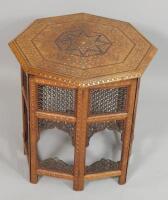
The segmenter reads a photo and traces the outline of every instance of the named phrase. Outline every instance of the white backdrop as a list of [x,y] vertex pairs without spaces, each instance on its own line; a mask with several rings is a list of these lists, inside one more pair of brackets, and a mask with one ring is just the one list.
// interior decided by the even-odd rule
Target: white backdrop
[[[19,0],[0,0],[0,189],[0,199],[5,200],[16,200],[51,199],[55,198],[70,199],[100,199],[104,198],[119,199],[134,199],[138,200],[147,199],[151,199],[155,200],[162,199],[167,199],[168,193],[168,161],[167,157],[168,147],[168,124],[166,119],[168,112],[168,11],[168,0],[116,0],[91,0],[93,1],[85,0],[31,0],[27,1]],[[157,54],[142,78],[136,124],[134,146],[128,173],[127,185],[119,186],[116,179],[108,179],[86,183],[84,192],[76,192],[72,191],[71,182],[45,177],[41,178],[37,185],[30,184],[28,181],[28,171],[27,162],[22,150],[21,119],[21,102],[19,65],[15,58],[8,47],[7,43],[19,33],[36,18],[74,13],[77,12],[85,12],[121,20],[129,21],[151,41],[159,49]]]

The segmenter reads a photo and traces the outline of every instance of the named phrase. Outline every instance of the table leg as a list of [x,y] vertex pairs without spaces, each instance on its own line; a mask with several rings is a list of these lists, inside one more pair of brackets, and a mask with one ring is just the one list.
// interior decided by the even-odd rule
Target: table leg
[[126,182],[127,170],[129,158],[131,144],[131,140],[133,132],[132,129],[133,125],[134,111],[135,101],[138,78],[134,80],[133,79],[131,85],[129,89],[128,104],[128,116],[126,120],[125,121],[125,131],[123,137],[122,153],[121,158],[120,166],[121,172],[121,176],[119,178],[119,184],[124,184]]
[[[25,114],[26,107],[25,102],[23,94],[23,91],[22,93],[22,120],[23,118],[22,126],[23,134],[22,132],[23,137],[24,147],[24,154],[25,154],[29,153],[27,151],[26,136],[26,122],[27,124],[26,119],[26,115],[25,117],[26,113]],[[21,67],[20,66],[21,74],[21,92],[23,87],[24,89],[24,83],[23,78],[24,80],[23,73],[24,73]]]
[[30,152],[29,154],[30,172],[30,182],[35,183],[37,183],[38,179],[37,172],[37,144],[38,126],[38,121],[36,116],[35,113],[37,109],[37,88],[34,80],[33,77],[30,77],[29,81],[29,85],[30,101],[30,129],[29,152]]
[[74,184],[73,186],[74,190],[83,190],[84,186],[84,179],[85,167],[86,141],[87,118],[88,108],[88,89],[78,89],[77,96],[76,107],[77,105],[77,120],[76,127],[75,146],[74,165]]
[[132,151],[132,147],[134,138],[134,130],[135,126],[136,114],[137,108],[138,98],[140,83],[140,78],[138,78],[137,81],[136,91],[135,102],[133,114],[132,126],[131,141],[130,153],[130,155]]

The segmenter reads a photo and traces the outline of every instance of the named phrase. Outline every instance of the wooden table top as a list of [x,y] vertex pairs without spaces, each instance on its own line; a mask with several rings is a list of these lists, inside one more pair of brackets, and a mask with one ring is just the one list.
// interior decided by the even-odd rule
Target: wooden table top
[[9,45],[23,68],[28,73],[51,79],[61,78],[66,81],[73,84],[85,86],[92,85],[135,78],[141,76],[156,52],[156,48],[145,38],[129,23],[92,15],[83,13],[77,14],[45,18],[35,20],[29,27],[8,44]]

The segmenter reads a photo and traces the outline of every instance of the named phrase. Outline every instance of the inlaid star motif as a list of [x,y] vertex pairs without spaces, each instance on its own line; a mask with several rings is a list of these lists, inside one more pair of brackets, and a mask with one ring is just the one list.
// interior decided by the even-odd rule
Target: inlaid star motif
[[105,53],[109,48],[111,46],[111,42],[107,39],[107,37],[102,34],[98,33],[91,33],[91,35],[86,34],[84,31],[78,30],[77,31],[73,31],[64,33],[60,36],[57,38],[56,43],[59,48],[64,51],[70,54],[71,54],[84,57],[96,55],[101,55]]

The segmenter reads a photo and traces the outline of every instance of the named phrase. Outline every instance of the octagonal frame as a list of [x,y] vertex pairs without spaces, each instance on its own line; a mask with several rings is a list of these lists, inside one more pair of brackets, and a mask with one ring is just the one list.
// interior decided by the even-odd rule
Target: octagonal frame
[[[133,133],[134,120],[135,116],[136,102],[138,87],[138,80],[129,80],[106,84],[102,87],[98,86],[94,86],[93,88],[108,88],[129,87],[128,98],[128,108],[127,113],[118,113],[101,115],[91,116],[88,115],[89,88],[80,88],[72,87],[77,90],[77,95],[76,104],[77,110],[75,116],[69,116],[64,114],[44,112],[45,111],[39,111],[37,107],[37,85],[47,85],[57,87],[72,89],[72,88],[64,84],[58,84],[60,83],[53,80],[43,79],[42,78],[29,76],[28,80],[29,84],[29,90],[27,98],[24,94],[24,85],[22,88],[23,102],[30,101],[30,104],[27,104],[30,116],[30,130],[29,135],[30,143],[25,145],[26,152],[28,155],[30,167],[30,178],[31,182],[36,183],[39,175],[54,176],[52,177],[63,178],[74,181],[74,190],[82,190],[84,186],[84,180],[90,180],[108,177],[115,176],[119,176],[119,183],[122,184],[126,181],[127,168],[129,156],[130,147],[132,143]],[[55,120],[76,123],[75,145],[74,164],[74,174],[69,174],[61,172],[48,170],[42,168],[38,165],[37,150],[37,142],[39,137],[38,128],[37,130],[38,119]],[[101,122],[109,120],[125,120],[126,125],[125,130],[125,134],[123,135],[122,156],[120,164],[120,169],[112,171],[95,173],[85,174],[85,168],[86,132],[87,124],[95,122]],[[25,118],[23,118],[23,122],[25,125]]]
[[[61,78],[63,82],[81,87],[86,87],[101,84],[118,81],[137,78],[142,76],[143,73],[152,58],[155,54],[157,49],[145,38],[129,23],[125,22],[118,21],[83,13],[78,13],[80,14],[69,15],[61,17],[54,17],[35,20],[35,22],[19,36],[14,40],[9,43],[10,46],[13,51],[26,72],[33,75],[37,75],[44,78],[52,79],[56,79]],[[137,66],[133,65],[135,69],[127,69],[127,70],[123,68],[122,72],[112,71],[117,66],[111,65],[108,67],[104,67],[104,70],[99,70],[102,68],[96,68],[96,75],[92,69],[78,69],[78,73],[73,67],[69,68],[67,66],[58,64],[58,67],[46,68],[45,65],[47,64],[46,61],[41,65],[40,66],[31,64],[29,59],[26,54],[22,50],[22,40],[21,39],[24,34],[32,33],[36,30],[35,26],[45,28],[45,24],[56,23],[57,25],[65,23],[71,22],[74,21],[83,21],[86,23],[96,23],[104,25],[110,27],[114,27],[123,34],[125,34],[130,41],[134,43],[134,48],[131,49],[130,52],[134,52],[135,46],[137,49],[137,45],[131,38],[137,39],[136,37],[140,39],[142,43],[142,49],[145,42],[148,46],[148,48],[142,59],[140,61]],[[125,66],[127,59],[124,60]],[[91,74],[94,74],[94,76],[91,77]],[[43,65],[45,66],[42,68],[40,67]],[[62,71],[63,67],[65,69]],[[101,72],[101,77],[99,76]],[[124,32],[127,31],[127,34]]]

